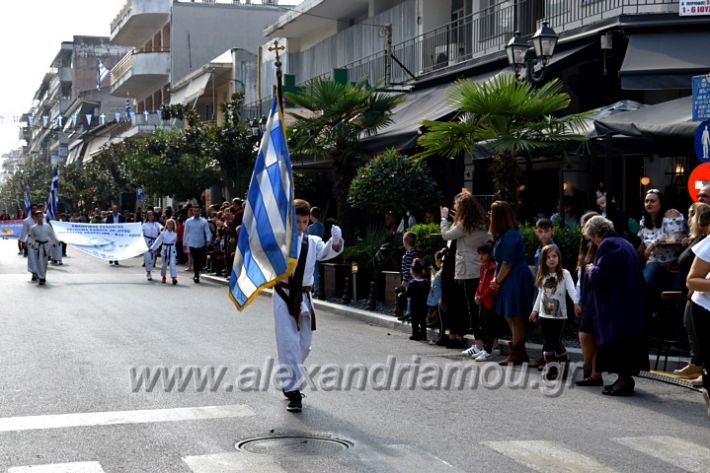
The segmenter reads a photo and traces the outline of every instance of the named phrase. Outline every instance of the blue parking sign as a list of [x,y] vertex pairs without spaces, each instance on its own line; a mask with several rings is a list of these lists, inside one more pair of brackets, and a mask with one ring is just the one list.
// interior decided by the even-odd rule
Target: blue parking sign
[[136,187],[136,198],[141,201],[145,199],[144,191],[142,187],[138,187],[137,189]]
[[710,120],[710,74],[706,75],[696,76],[692,77],[692,120],[695,121]]

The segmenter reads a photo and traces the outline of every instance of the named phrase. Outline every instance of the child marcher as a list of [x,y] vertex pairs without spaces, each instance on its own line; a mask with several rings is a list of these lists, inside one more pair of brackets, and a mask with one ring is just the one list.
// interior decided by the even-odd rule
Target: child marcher
[[155,240],[150,247],[151,251],[155,251],[162,246],[161,252],[162,260],[161,273],[162,279],[162,283],[166,284],[166,273],[169,265],[173,286],[178,283],[177,277],[176,260],[177,253],[176,250],[177,235],[176,228],[176,222],[172,219],[168,219],[165,224],[165,228]]
[[276,284],[272,298],[278,358],[282,373],[281,380],[283,393],[289,401],[287,407],[288,412],[302,412],[302,396],[300,391],[303,387],[303,365],[311,349],[312,333],[316,327],[311,297],[315,262],[331,259],[342,253],[344,246],[341,229],[335,224],[331,229],[331,239],[325,243],[320,237],[304,234],[309,222],[310,206],[305,200],[294,199],[298,239],[298,263],[288,281]]
[[547,245],[541,250],[540,262],[535,282],[538,292],[529,320],[534,323],[540,322],[543,339],[543,356],[544,360],[543,373],[543,378],[547,380],[555,380],[560,375],[559,368],[563,366],[563,373],[566,372],[568,358],[566,350],[561,340],[562,334],[567,318],[567,313],[565,291],[575,304],[575,310],[579,310],[579,298],[570,272],[562,267],[561,254],[559,248],[555,245]]
[[436,271],[432,280],[429,294],[427,299],[428,313],[426,324],[428,328],[439,324],[439,320],[441,316],[442,292],[442,271],[443,255],[441,251],[440,251],[435,254],[435,261],[434,268]]
[[406,301],[404,304],[404,312],[402,316],[398,317],[398,320],[403,321],[409,320],[411,318],[410,309],[410,304],[409,300],[406,296],[406,291],[408,283],[412,280],[411,269],[412,262],[416,258],[418,251],[416,248],[416,234],[412,232],[406,232],[403,236],[403,244],[405,251],[402,257],[401,270],[401,275],[402,279],[399,292],[405,295]]
[[427,303],[430,287],[430,282],[428,278],[424,277],[425,269],[422,259],[416,258],[412,262],[410,271],[412,277],[407,285],[406,294],[410,307],[410,311],[412,322],[412,335],[409,340],[422,341],[427,341],[426,321],[427,311]]
[[479,286],[476,291],[475,302],[479,307],[479,320],[481,325],[479,331],[483,340],[483,350],[470,356],[478,361],[486,361],[493,357],[492,352],[494,343],[497,337],[497,321],[495,311],[495,303],[496,291],[490,287],[495,276],[496,264],[493,260],[493,245],[489,242],[479,247],[477,251],[481,262]]
[[[146,215],[146,220],[142,225],[142,231],[145,242],[148,249],[144,254],[144,265],[146,272],[146,278],[148,281],[152,281],[152,271],[155,265],[156,259],[156,255],[155,250],[152,249],[152,246],[160,234],[162,227],[155,219],[155,215],[153,211],[148,211]],[[165,266],[165,259],[162,266]]]

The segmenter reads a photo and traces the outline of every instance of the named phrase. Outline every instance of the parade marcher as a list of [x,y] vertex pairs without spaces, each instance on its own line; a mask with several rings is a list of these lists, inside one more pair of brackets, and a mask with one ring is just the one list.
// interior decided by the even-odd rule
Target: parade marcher
[[[112,207],[112,211],[106,216],[105,223],[110,224],[125,223],[125,217],[119,213],[118,209],[118,205],[114,204]],[[114,263],[115,265],[119,265],[119,263],[116,259],[116,261],[109,261],[109,264]]]
[[[33,215],[35,222],[30,231],[32,239],[32,250],[35,256],[36,272],[40,285],[44,285],[46,281],[46,276],[47,266],[52,247],[60,244],[51,225],[44,223],[44,213],[40,210],[35,210]],[[32,279],[35,280],[34,274]]]
[[281,377],[283,391],[289,402],[286,410],[293,412],[300,412],[302,407],[301,391],[304,382],[302,368],[311,348],[312,332],[316,327],[311,295],[315,262],[331,259],[342,253],[344,246],[341,229],[334,224],[331,230],[331,239],[327,242],[316,236],[304,234],[309,222],[310,205],[305,200],[297,199],[294,202],[298,236],[298,263],[288,282],[281,282],[276,285],[273,299],[272,297],[278,358],[280,366],[289,371]]
[[[60,240],[59,244],[55,245],[52,250],[52,265],[63,265],[63,258],[66,254],[65,247],[66,249],[66,244]],[[59,221],[65,221],[67,217],[63,214],[60,214],[57,219]]]
[[183,239],[183,246],[189,248],[189,252],[193,260],[193,267],[194,275],[193,280],[196,284],[200,282],[200,272],[205,265],[206,247],[207,243],[212,240],[212,234],[207,220],[201,216],[201,210],[198,206],[193,209],[193,216],[186,221],[185,224]]
[[32,281],[36,281],[38,278],[35,261],[35,256],[34,252],[31,248],[32,242],[30,231],[35,222],[33,214],[37,209],[37,205],[32,203],[30,213],[23,221],[20,239],[27,254],[27,271],[32,274]]
[[178,283],[177,279],[176,258],[177,255],[176,248],[177,239],[176,224],[172,218],[166,221],[165,228],[151,245],[150,250],[154,252],[163,245],[161,250],[162,264],[161,269],[162,283],[166,284],[166,273],[169,265],[173,286]]
[[[155,249],[152,249],[153,244],[159,236],[162,227],[159,223],[155,221],[155,216],[152,211],[148,211],[146,215],[146,220],[142,225],[142,232],[148,249],[144,254],[144,264],[146,272],[146,276],[147,280],[152,281],[152,271],[155,265],[156,257]],[[164,262],[162,266],[166,266]]]

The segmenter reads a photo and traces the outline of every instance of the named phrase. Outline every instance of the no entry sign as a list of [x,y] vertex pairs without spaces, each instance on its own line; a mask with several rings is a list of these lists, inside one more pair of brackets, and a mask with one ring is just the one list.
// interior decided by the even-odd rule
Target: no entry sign
[[690,197],[695,202],[699,201],[697,197],[700,190],[706,185],[710,185],[710,163],[703,163],[694,168],[690,174],[688,180],[688,189]]

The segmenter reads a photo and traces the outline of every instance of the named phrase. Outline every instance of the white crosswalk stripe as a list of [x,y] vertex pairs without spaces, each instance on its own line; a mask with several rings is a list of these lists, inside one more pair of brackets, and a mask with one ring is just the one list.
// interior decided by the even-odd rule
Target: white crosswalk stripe
[[707,473],[710,469],[710,450],[708,448],[679,438],[667,436],[645,436],[643,437],[637,437],[615,438],[613,440],[625,446],[638,451],[691,473]]
[[615,471],[591,458],[576,452],[556,442],[548,441],[502,441],[498,442],[482,442],[482,444],[515,461],[533,470],[545,473],[615,473]]
[[272,458],[267,455],[252,454],[241,452],[224,453],[184,457],[182,459],[194,473],[286,473]]
[[12,467],[7,470],[7,473],[105,473],[105,472],[99,463],[94,461],[89,462],[83,462],[63,463],[39,465],[33,465]]
[[0,418],[0,432],[16,432],[20,431],[80,427],[138,424],[213,419],[242,417],[255,415],[254,411],[246,405],[237,404],[235,405],[210,406],[183,408],[143,410],[103,412],[30,416]]

